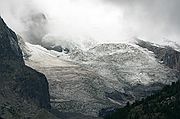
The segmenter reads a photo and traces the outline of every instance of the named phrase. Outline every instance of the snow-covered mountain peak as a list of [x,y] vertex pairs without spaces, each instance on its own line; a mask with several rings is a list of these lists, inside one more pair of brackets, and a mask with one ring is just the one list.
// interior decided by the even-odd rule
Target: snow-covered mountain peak
[[178,44],[178,43],[167,39],[163,39],[160,43],[155,43],[147,41],[142,40],[137,38],[135,38],[132,43],[134,44],[138,44],[143,42],[152,46],[163,48],[164,48],[168,47],[178,51],[180,51],[180,44]]
[[165,39],[162,44],[162,45],[166,46],[171,47],[176,50],[179,51],[180,51],[180,45],[176,42]]
[[147,49],[135,44],[131,43],[113,43],[99,44],[96,46],[85,51],[77,47],[70,49],[68,55],[62,52],[58,52],[53,50],[48,50],[39,45],[33,45],[29,43],[24,43],[25,46],[28,50],[30,55],[26,60],[26,64],[31,67],[32,67],[45,74],[48,79],[50,86],[51,101],[53,106],[58,108],[61,111],[74,112],[81,113],[89,115],[97,115],[99,110],[103,108],[126,104],[126,101],[133,101],[140,98],[144,97],[161,88],[165,84],[169,84],[177,80],[175,71],[159,63],[157,59],[155,58],[155,54]]

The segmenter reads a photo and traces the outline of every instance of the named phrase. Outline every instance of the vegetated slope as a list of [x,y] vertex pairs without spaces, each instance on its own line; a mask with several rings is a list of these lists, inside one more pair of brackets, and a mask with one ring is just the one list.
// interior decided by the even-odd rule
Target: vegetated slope
[[[162,90],[154,95],[150,96],[145,99],[144,99],[141,101],[137,101],[131,105],[129,104],[128,104],[123,108],[118,109],[116,112],[106,116],[105,118],[108,119],[117,119],[121,118],[126,119],[179,119],[180,117],[180,91],[179,93],[180,87],[180,81],[175,82],[177,83],[172,83],[172,85],[168,86],[170,85],[165,86]],[[177,51],[169,47],[159,47],[151,43],[140,40],[138,40],[138,45],[147,49],[154,52],[155,53],[157,58],[163,62],[161,63],[163,63],[171,68],[178,70],[179,70],[179,63],[180,53]],[[176,76],[178,77],[179,80],[180,78],[180,76]]]
[[44,110],[48,110],[51,108],[50,104],[50,100],[48,83],[46,77],[42,74],[26,66],[25,66],[22,53],[18,45],[17,37],[15,33],[10,29],[9,29],[1,17],[0,19],[0,82],[1,80],[0,87],[0,117],[6,119],[30,119],[35,117],[42,108],[46,109]]
[[109,115],[104,118],[107,119],[147,119],[179,119],[180,117],[180,91],[179,93],[180,87],[180,83],[179,81],[176,83],[174,83],[170,86],[166,86],[159,92],[154,95],[150,96],[145,99],[144,99],[141,101],[137,101],[131,105],[127,105],[123,108],[118,109],[116,112]]

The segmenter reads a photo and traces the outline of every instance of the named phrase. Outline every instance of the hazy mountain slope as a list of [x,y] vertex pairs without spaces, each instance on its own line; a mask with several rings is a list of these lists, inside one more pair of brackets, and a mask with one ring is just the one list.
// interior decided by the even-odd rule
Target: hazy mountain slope
[[158,46],[155,44],[148,42],[147,42],[137,39],[137,45],[142,46],[140,47],[146,48],[150,51],[154,52],[154,53],[159,61],[169,67],[173,69],[179,70],[180,72],[180,52],[179,52],[174,49],[173,50],[173,45],[172,47],[168,46]]
[[167,40],[168,39],[164,40],[165,41],[161,44],[164,46],[171,47],[175,50],[180,52],[180,45],[177,43],[173,41]]
[[[179,119],[180,117],[179,108],[180,110],[179,104],[180,100],[179,95],[179,90],[180,84],[178,80],[177,83],[173,83],[171,86],[166,86],[159,92],[154,95],[150,96],[145,99],[141,100],[143,101],[136,102],[131,105],[128,104],[126,107],[119,109],[115,112],[111,114],[108,114],[104,117],[107,119],[117,119],[121,118],[126,119],[147,119],[145,118],[152,119]],[[146,48],[151,51],[153,51],[158,59],[159,60],[164,64],[173,69],[178,70],[179,70],[179,61],[180,53],[169,46],[167,47],[158,46],[152,43],[143,41],[141,40],[137,40],[137,44],[142,47]],[[180,73],[177,73],[177,78],[180,79]]]
[[104,77],[101,76],[92,71],[82,68],[82,67],[71,62],[60,60],[57,56],[52,54],[51,51],[49,51],[41,47],[36,45],[32,45],[27,43],[27,48],[28,46],[31,52],[31,56],[26,60],[26,64],[44,73],[48,79],[50,86],[51,103],[53,107],[57,108],[61,111],[67,112],[71,112],[82,113],[90,115],[97,115],[99,110],[103,108],[111,106],[115,106],[113,103],[109,102],[109,101],[105,96],[105,91],[109,89],[108,88],[105,83],[104,81]]
[[[170,81],[166,78],[172,74],[170,69],[165,67],[157,62],[153,54],[139,47],[131,45],[125,44],[103,44],[94,48],[89,50],[89,51],[95,53],[96,57],[94,61],[94,66],[97,68],[101,68],[99,69],[98,69],[100,73],[105,73],[101,75],[107,74],[107,76],[110,75],[109,76],[113,74],[113,79],[119,79],[129,83],[133,85],[136,84],[148,84],[152,82],[154,83],[157,82],[167,83]],[[102,70],[103,69],[108,71],[108,67],[111,73],[112,74],[108,74],[108,72],[101,72]],[[99,67],[96,65],[104,65],[104,68],[99,66]]]
[[[118,99],[122,93],[128,94],[133,100],[137,98],[141,98],[145,96],[149,95],[156,90],[158,90],[163,86],[160,84],[169,84],[172,82],[177,80],[176,76],[177,72],[177,71],[171,69],[159,63],[157,59],[155,58],[155,54],[145,49],[133,44],[121,44],[123,43],[115,44],[111,43],[109,44],[101,44],[93,48],[88,50],[88,52],[82,53],[77,54],[76,52],[71,54],[70,55],[71,58],[77,60],[75,61],[84,67],[85,67],[96,72],[100,75],[109,79],[105,81],[107,85],[111,90],[111,99],[113,95],[114,96],[117,97],[117,100],[121,102],[127,101],[127,97],[122,101],[121,97]],[[109,97],[109,92],[108,95]],[[119,93],[118,97],[117,96]]]
[[130,44],[100,44],[95,47],[85,51],[77,48],[71,49],[69,53],[65,54],[46,49],[40,46],[26,43],[26,47],[28,47],[30,54],[28,59],[26,59],[26,64],[44,73],[48,79],[50,86],[51,103],[53,107],[57,108],[61,111],[70,112],[82,113],[88,115],[97,115],[100,109],[108,107],[117,107],[117,104],[121,106],[125,105],[127,101],[133,101],[136,99],[140,99],[149,95],[162,88],[166,84],[170,84],[170,83],[178,80],[176,76],[177,72],[161,64],[156,60],[155,55],[147,50],[136,45]]
[[54,53],[46,49],[39,45],[33,45],[29,43],[26,43],[26,48],[29,49],[29,54],[30,54],[28,58],[26,60],[28,65],[28,63],[31,63],[31,65],[42,67],[56,67],[61,66],[59,67],[64,66],[62,67],[71,66],[75,66],[74,64],[67,61],[65,61],[58,59],[58,54],[52,54]]

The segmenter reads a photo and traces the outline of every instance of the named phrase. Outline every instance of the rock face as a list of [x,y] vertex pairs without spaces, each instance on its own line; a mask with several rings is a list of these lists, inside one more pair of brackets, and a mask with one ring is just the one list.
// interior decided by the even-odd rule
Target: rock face
[[159,60],[161,61],[167,66],[173,69],[178,69],[176,70],[180,71],[180,52],[177,51],[170,47],[158,47],[153,44],[152,43],[143,41],[138,39],[137,45],[142,46],[140,47],[146,48],[150,51],[154,52],[154,53]]
[[23,60],[22,53],[18,45],[17,38],[16,34],[10,29],[8,28],[2,18],[0,18],[0,40],[1,38],[0,43],[0,55],[1,59],[4,58],[5,58],[18,61],[22,63],[23,63]]
[[179,72],[180,70],[180,52],[176,51],[172,49],[168,50],[166,50],[166,51],[163,58],[162,57],[162,61],[163,61],[165,65],[169,66],[170,68],[177,69]]
[[50,109],[50,100],[48,83],[46,77],[42,74],[26,66],[25,66],[22,53],[18,45],[17,38],[16,34],[10,29],[9,29],[1,17],[0,20],[0,82],[1,80],[0,87],[0,117],[7,119],[12,119],[31,118],[38,112],[35,112],[41,108]]

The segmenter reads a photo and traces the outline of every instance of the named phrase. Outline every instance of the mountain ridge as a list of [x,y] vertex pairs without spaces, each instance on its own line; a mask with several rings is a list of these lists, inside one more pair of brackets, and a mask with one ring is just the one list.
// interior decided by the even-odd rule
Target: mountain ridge
[[[160,90],[163,86],[172,82],[177,81],[176,75],[176,71],[165,66],[157,61],[154,54],[146,49],[134,44],[117,43],[100,44],[86,51],[77,48],[71,49],[68,54],[63,54],[65,53],[46,49],[39,45],[34,45],[27,43],[25,43],[30,50],[30,55],[29,59],[25,60],[27,65],[45,74],[50,84],[50,91],[51,99],[53,107],[57,107],[61,111],[82,113],[86,115],[90,115],[97,116],[100,109],[105,108],[111,107],[124,106],[127,101],[133,102],[135,100],[139,100],[150,95],[158,90]],[[46,63],[40,64],[43,62],[48,62]],[[62,66],[62,61],[64,62]]]
[[[124,107],[108,113],[104,112],[105,113],[100,115],[104,117],[104,119],[117,119],[121,118],[126,119],[178,119],[180,118],[180,114],[179,109],[180,109],[179,105],[180,100],[179,96],[180,96],[179,92],[180,82],[180,72],[177,75],[178,80],[175,84],[175,82],[170,85],[166,85],[163,89],[148,97],[135,102],[131,104],[129,103]],[[156,45],[152,43],[143,41],[139,39],[137,41],[137,45],[142,46],[140,47],[146,48],[150,51],[154,52],[154,53],[159,61],[165,65],[173,69],[180,71],[179,69],[179,64],[180,52],[179,52],[172,48],[168,46],[169,47],[159,47]]]

